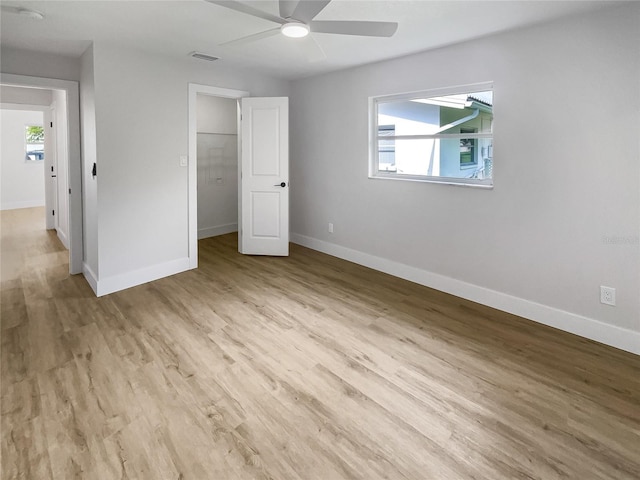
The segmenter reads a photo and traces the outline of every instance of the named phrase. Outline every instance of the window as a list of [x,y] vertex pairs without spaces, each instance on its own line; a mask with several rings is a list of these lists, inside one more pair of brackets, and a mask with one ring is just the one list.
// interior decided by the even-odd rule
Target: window
[[25,128],[25,160],[30,162],[33,161],[44,161],[44,128],[40,125],[27,125]]
[[395,137],[395,129],[394,125],[383,125],[378,127],[378,133],[379,141],[378,139],[379,162],[378,169],[381,171],[392,172],[396,172],[395,163],[395,142],[394,138],[387,139],[383,137]]
[[[477,165],[476,150],[477,139],[473,138],[460,138],[460,168],[471,167]],[[460,131],[461,134],[472,134],[477,133],[477,128],[461,128]]]
[[457,88],[435,90],[406,95],[399,95],[371,98],[371,153],[370,176],[374,178],[388,178],[483,186],[492,186],[493,160],[493,93],[491,83]]

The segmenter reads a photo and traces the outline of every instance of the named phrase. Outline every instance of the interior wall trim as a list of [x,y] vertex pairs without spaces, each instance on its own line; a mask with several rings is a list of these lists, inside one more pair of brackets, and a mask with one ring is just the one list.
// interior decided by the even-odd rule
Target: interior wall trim
[[143,284],[185,271],[190,269],[189,257],[185,257],[149,267],[136,270],[104,278],[99,278],[85,263],[84,268],[84,275],[90,285],[98,297]]

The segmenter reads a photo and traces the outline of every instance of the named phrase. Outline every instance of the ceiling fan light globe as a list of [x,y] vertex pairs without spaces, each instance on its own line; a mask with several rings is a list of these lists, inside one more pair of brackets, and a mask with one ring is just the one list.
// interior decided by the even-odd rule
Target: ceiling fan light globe
[[281,26],[281,30],[282,34],[288,37],[295,38],[301,38],[306,36],[309,34],[310,30],[308,26],[301,23],[293,22],[291,23],[287,23]]

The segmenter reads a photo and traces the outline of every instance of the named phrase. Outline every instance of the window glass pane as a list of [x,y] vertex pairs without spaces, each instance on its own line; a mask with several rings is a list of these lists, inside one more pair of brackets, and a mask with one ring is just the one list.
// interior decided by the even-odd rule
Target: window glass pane
[[25,128],[25,161],[40,161],[44,159],[44,128],[40,125],[27,125]]
[[44,129],[42,126],[32,125],[27,125],[25,128],[26,142],[29,144],[44,144]]
[[378,104],[378,125],[386,125],[395,129],[395,135],[423,135],[460,133],[460,128],[476,128],[479,133],[491,133],[493,117],[492,109],[493,91],[483,91],[463,94],[406,100]]
[[[473,138],[459,138],[460,150],[460,166],[471,166],[477,164],[477,139]],[[468,133],[472,134],[477,133],[477,128],[461,128],[460,131],[461,134]]]
[[398,175],[423,176],[468,179],[492,179],[492,138],[472,139],[472,146],[465,140],[456,138],[436,139],[400,139],[396,138],[394,155],[392,164],[384,151],[378,151],[379,172],[392,172]]
[[43,145],[31,144],[26,144],[26,156],[25,160],[32,161],[37,161],[44,160],[44,152]]
[[[484,90],[443,96],[429,96],[393,101],[382,100],[377,106],[377,172],[401,175],[439,177],[465,179],[488,179],[492,178],[493,142],[491,137],[493,126],[493,91]],[[439,138],[407,139],[401,138],[402,136],[443,135]]]
[[395,129],[393,125],[380,125],[378,128],[378,137],[379,165],[378,167],[379,171],[391,172],[395,172],[395,139],[391,138],[387,139],[379,137],[389,137],[395,135]]
[[378,125],[387,125],[395,128],[395,135],[423,135],[436,134],[440,127],[439,112],[439,107],[430,105],[423,104],[408,100],[397,102],[380,104],[378,110]]

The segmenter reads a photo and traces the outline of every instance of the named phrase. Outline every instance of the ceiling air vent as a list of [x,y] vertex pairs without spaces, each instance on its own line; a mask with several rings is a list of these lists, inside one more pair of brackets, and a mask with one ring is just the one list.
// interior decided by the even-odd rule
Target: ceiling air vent
[[210,61],[214,61],[219,60],[219,58],[211,55],[195,51],[189,54],[191,57],[202,60]]

